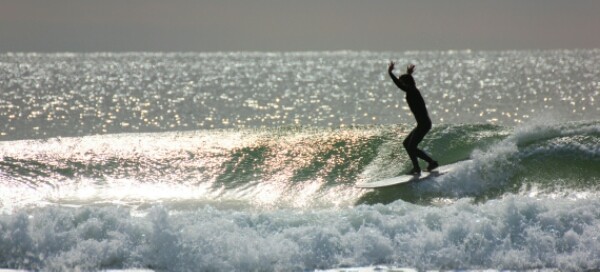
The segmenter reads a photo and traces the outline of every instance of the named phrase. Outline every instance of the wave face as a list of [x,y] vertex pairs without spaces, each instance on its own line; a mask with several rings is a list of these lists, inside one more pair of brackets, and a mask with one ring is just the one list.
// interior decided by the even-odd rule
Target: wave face
[[[427,270],[467,269],[584,271],[600,269],[600,128],[597,81],[594,76],[599,64],[597,50],[576,51],[512,52],[407,52],[402,54],[363,52],[160,54],[0,54],[0,250],[0,268],[52,271],[79,271],[140,268],[161,271],[302,271],[383,264]],[[385,76],[386,61],[399,58],[418,64],[418,81],[435,125],[420,146],[443,165],[470,159],[455,171],[428,181],[375,190],[358,189],[354,185],[396,176],[412,167],[401,143],[415,123],[400,95]]]
[[[498,197],[507,193],[552,195],[573,191],[596,192],[599,174],[599,125],[596,121],[547,125],[534,125],[510,131],[502,127],[490,125],[445,125],[434,128],[422,145],[443,165],[470,158],[474,161],[432,182],[413,184],[394,190],[376,190],[368,193],[354,188],[355,183],[373,181],[394,176],[407,171],[411,166],[401,143],[408,130],[399,126],[359,127],[342,129],[290,128],[247,130],[229,130],[142,134],[128,134],[4,142],[1,146],[4,158],[0,162],[5,186],[21,190],[33,190],[33,194],[18,194],[11,197],[11,204],[23,201],[65,201],[71,198],[77,201],[95,202],[114,201],[144,202],[153,199],[201,199],[207,201],[233,200],[250,202],[254,205],[312,207],[366,203],[370,204],[391,202],[400,199],[414,203],[430,204],[434,201],[458,199],[469,197],[483,200]],[[123,191],[124,186],[137,189]]]

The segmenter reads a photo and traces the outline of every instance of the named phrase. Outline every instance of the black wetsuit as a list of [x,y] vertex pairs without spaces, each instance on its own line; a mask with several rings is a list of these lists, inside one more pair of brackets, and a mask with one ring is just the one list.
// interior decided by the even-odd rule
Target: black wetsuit
[[420,169],[417,158],[421,158],[429,163],[431,168],[437,167],[437,163],[423,151],[417,147],[431,128],[432,124],[428,114],[424,100],[416,86],[412,75],[406,74],[402,75],[399,80],[391,71],[389,73],[396,85],[406,93],[406,100],[411,111],[414,115],[417,122],[417,127],[411,131],[411,132],[403,142],[403,144],[413,164],[413,171],[420,171]]

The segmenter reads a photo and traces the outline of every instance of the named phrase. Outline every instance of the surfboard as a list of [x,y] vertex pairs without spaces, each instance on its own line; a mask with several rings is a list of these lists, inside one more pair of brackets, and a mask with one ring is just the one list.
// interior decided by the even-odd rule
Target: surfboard
[[334,269],[316,270],[318,272],[415,272],[419,271],[417,269],[392,266],[382,265],[377,265],[379,266],[362,267],[358,267],[338,268]]
[[435,178],[451,172],[456,169],[460,166],[468,163],[473,160],[465,160],[446,165],[441,166],[437,168],[431,172],[422,172],[421,175],[404,175],[386,179],[373,182],[369,182],[358,184],[357,183],[356,187],[361,188],[369,188],[367,189],[382,188],[402,184],[414,182],[419,182]]

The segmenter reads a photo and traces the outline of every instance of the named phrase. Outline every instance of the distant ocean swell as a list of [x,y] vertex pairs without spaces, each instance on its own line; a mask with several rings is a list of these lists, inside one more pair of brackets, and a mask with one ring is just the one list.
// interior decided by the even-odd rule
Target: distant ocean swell
[[600,50],[519,51],[487,52],[467,51],[407,52],[319,52],[255,53],[102,53],[80,54],[0,53],[0,140],[38,139],[61,136],[81,136],[103,134],[174,131],[221,128],[243,128],[306,125],[321,127],[334,127],[342,125],[412,123],[413,119],[405,107],[403,93],[393,86],[385,71],[388,60],[417,64],[416,77],[434,123],[488,123],[511,126],[525,123],[540,116],[554,114],[568,120],[583,120],[596,119],[600,110],[596,100],[600,94],[597,72],[600,68]]

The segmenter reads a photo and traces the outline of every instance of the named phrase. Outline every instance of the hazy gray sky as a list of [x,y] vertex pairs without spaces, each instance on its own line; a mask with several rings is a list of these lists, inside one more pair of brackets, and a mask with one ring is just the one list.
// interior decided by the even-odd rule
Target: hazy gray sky
[[145,51],[295,51],[318,50],[366,50],[383,51],[469,49],[480,50],[600,48],[600,0],[421,0],[417,1],[393,0],[0,0],[0,52],[40,52]]

